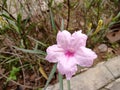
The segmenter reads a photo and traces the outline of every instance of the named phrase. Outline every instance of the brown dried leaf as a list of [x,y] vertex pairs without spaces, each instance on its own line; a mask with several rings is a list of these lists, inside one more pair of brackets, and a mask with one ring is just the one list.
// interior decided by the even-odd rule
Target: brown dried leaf
[[43,68],[41,64],[39,70],[43,77],[44,77],[47,81],[48,77]]
[[108,33],[107,36],[107,37],[111,43],[113,43],[120,40],[120,28],[119,30],[113,31]]

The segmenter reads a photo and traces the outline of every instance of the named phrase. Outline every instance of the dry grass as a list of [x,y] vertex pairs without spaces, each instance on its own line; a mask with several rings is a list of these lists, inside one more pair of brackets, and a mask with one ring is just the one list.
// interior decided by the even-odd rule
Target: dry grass
[[[48,10],[44,11],[41,10],[42,0],[7,0],[7,1],[4,5],[1,0],[0,3],[0,12],[1,16],[5,18],[5,20],[9,23],[6,25],[8,26],[3,29],[0,28],[0,44],[0,57],[0,71],[2,70],[4,71],[0,73],[0,78],[1,82],[6,82],[5,85],[0,86],[1,87],[8,88],[17,88],[17,85],[21,83],[22,84],[25,86],[42,87],[45,85],[46,80],[43,76],[39,71],[39,68],[41,64],[43,68],[48,76],[53,65],[44,60],[45,55],[41,54],[32,54],[15,49],[14,46],[15,46],[26,49],[43,51],[45,53],[46,48],[50,45],[51,45],[57,42],[55,40],[56,36],[56,32],[61,29],[61,24],[62,18],[64,21],[64,29],[66,29],[70,31],[71,32],[82,29],[84,33],[88,33],[89,24],[92,23],[91,31],[93,31],[94,32],[97,26],[99,20],[102,19],[103,21],[103,27],[102,25],[100,32],[96,35],[98,36],[89,36],[88,45],[89,43],[88,47],[92,47],[93,48],[97,45],[104,42],[110,43],[106,40],[105,36],[109,26],[113,19],[117,14],[119,9],[119,6],[115,1],[109,0],[65,0],[64,3],[59,4],[54,6],[51,6]],[[20,70],[16,75],[18,76],[16,81],[10,86],[8,81],[7,83],[5,79],[6,78],[8,78],[13,66],[14,66],[21,69]],[[57,79],[57,71],[51,83],[55,83]],[[55,21],[54,22],[55,27],[54,29],[51,23],[51,20]],[[97,38],[95,37],[99,37],[97,41],[92,41]],[[51,10],[53,15],[53,20],[51,17]],[[8,14],[9,18],[5,16],[3,16]],[[19,31],[17,31],[16,27],[17,27]],[[11,23],[11,22],[11,21],[15,23]]]

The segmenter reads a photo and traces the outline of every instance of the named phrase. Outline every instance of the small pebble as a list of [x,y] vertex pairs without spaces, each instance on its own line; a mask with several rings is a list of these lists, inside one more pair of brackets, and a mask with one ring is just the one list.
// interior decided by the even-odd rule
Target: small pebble
[[98,47],[99,51],[101,52],[105,52],[109,49],[108,48],[106,44],[100,44]]

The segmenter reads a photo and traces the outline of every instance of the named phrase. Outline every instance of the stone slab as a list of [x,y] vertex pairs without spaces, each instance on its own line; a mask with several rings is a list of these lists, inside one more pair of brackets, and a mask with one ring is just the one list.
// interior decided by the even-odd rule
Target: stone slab
[[119,77],[120,75],[120,56],[110,59],[106,62],[105,61],[105,65],[108,69],[113,75],[115,78]]
[[[120,77],[120,56],[117,56],[117,57],[110,59],[105,62],[100,63],[96,66],[92,68],[91,68],[84,72],[78,75],[77,75],[71,79],[71,90],[120,90],[120,79],[114,80],[119,77]],[[59,83],[56,84],[51,86],[50,86],[45,90],[60,90],[59,87]],[[67,84],[66,80],[63,81],[64,89],[64,90],[68,90],[67,88]],[[114,83],[111,83],[112,82]],[[109,84],[110,83],[112,84]],[[106,88],[103,88],[104,87]]]
[[116,80],[105,87],[107,90],[120,90],[120,78]]
[[[102,87],[107,84],[113,80],[114,80],[114,79],[113,75],[109,72],[107,68],[103,65],[105,63],[101,63],[99,64],[95,67],[88,70],[87,71],[80,74],[76,76],[71,79],[71,90],[96,90]],[[59,83],[58,83],[55,85],[51,86],[46,89],[47,90],[59,90]],[[67,83],[65,79],[63,83],[64,87],[64,90],[67,90]]]

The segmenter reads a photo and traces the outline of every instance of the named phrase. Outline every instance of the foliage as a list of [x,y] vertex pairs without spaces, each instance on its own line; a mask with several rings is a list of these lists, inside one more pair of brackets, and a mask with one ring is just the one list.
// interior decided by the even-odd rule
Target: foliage
[[7,81],[13,80],[17,80],[16,74],[20,71],[20,69],[15,67],[12,67],[12,71],[11,69],[10,74],[8,78],[7,77]]
[[[120,15],[119,8],[120,10],[119,0],[64,0],[64,2],[57,4],[54,2],[58,0],[45,0],[45,2],[39,2],[43,0],[1,0],[0,3],[0,44],[1,42],[0,47],[0,65],[5,69],[5,73],[11,72],[8,76],[5,74],[8,78],[8,82],[10,80],[16,80],[20,77],[16,77],[17,73],[22,72],[23,79],[27,76],[28,72],[26,71],[32,70],[29,72],[30,76],[33,72],[42,79],[37,82],[36,86],[37,85],[41,87],[45,86],[45,89],[51,81],[55,76],[54,75],[56,72],[56,65],[49,64],[44,58],[46,54],[46,48],[51,45],[55,43],[55,39],[56,35],[57,32],[62,29],[66,29],[70,31],[71,32],[82,29],[83,33],[85,33],[88,35],[89,39],[87,43],[88,47],[94,48],[97,44],[104,43],[106,43],[112,47],[114,48],[118,47],[116,45],[110,44],[106,38],[106,34],[109,30],[109,27],[118,22],[120,22]],[[59,74],[59,80],[61,83],[60,87],[62,88],[63,87],[62,80],[63,77]],[[37,84],[42,82],[45,83],[47,81],[46,85],[39,85]],[[46,1],[48,3],[43,7],[45,8],[40,7],[45,4]],[[28,83],[24,80],[24,84]],[[68,88],[70,83],[68,80]],[[46,80],[48,75],[50,75],[47,80]],[[109,55],[105,57],[110,57]],[[49,65],[49,69],[47,68]],[[54,67],[53,69],[51,68]]]

